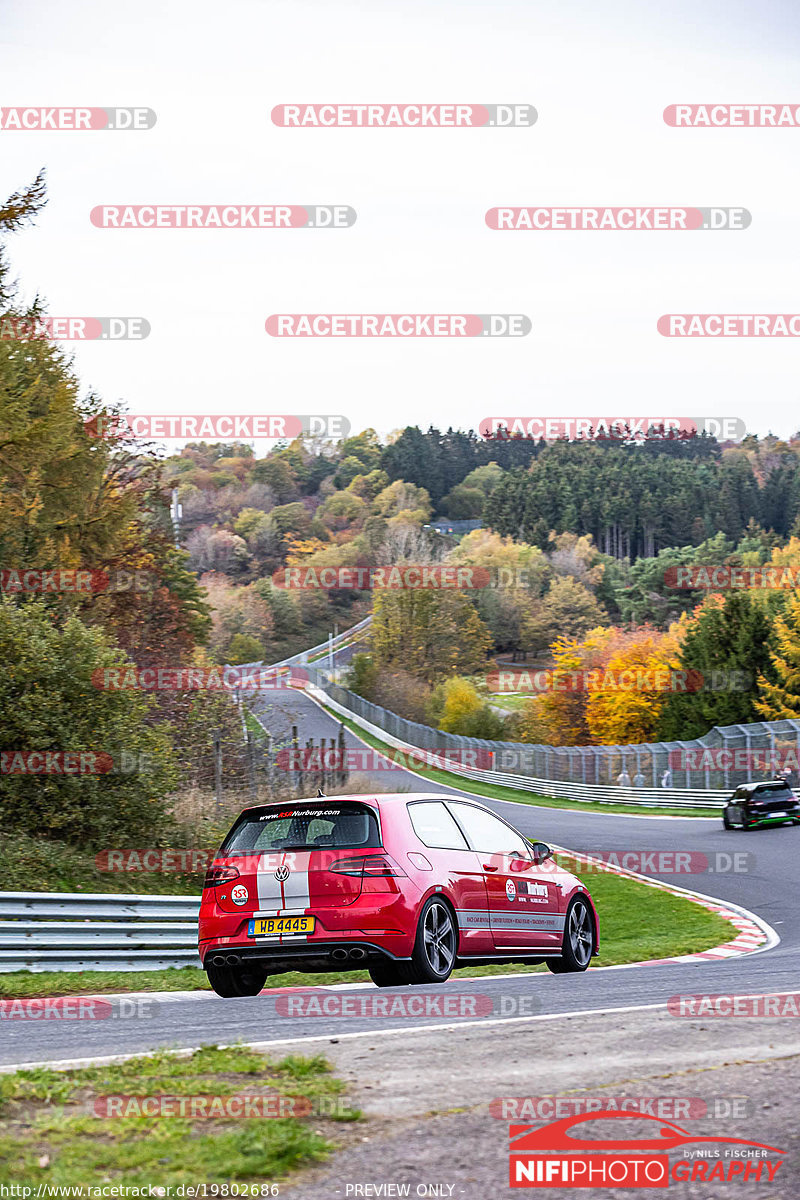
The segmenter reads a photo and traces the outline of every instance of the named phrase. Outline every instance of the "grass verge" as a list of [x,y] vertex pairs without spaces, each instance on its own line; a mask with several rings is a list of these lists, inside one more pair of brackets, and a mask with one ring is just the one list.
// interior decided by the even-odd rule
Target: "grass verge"
[[2,891],[113,893],[195,895],[199,900],[202,890],[204,872],[107,871],[98,869],[95,854],[65,843],[0,830],[0,877],[3,881]]
[[[290,1172],[326,1157],[332,1151],[338,1122],[357,1120],[360,1115],[347,1104],[343,1083],[333,1076],[325,1059],[293,1056],[274,1062],[241,1046],[228,1049],[207,1045],[184,1059],[161,1052],[102,1067],[65,1071],[38,1069],[0,1076],[0,1184],[85,1187],[118,1183],[145,1188],[195,1184],[254,1183],[260,1187],[286,1178]],[[266,1111],[279,1111],[280,1097],[301,1097],[291,1107],[308,1115],[240,1118],[227,1114],[220,1117],[97,1116],[95,1106],[105,1096],[178,1096],[172,1111],[192,1111],[192,1096],[201,1107],[211,1095],[225,1098],[243,1095],[261,1097]],[[124,1114],[126,1102],[115,1107]]]
[[526,706],[530,703],[530,697],[522,696],[510,695],[506,693],[487,693],[486,698],[491,705],[496,708],[511,712],[524,711]]
[[[418,767],[415,763],[411,769],[417,774],[428,780],[490,798],[547,807],[631,815],[638,814],[692,817],[721,817],[720,811],[711,809],[694,809],[690,811],[667,807],[656,810],[642,806],[589,803],[561,798],[542,796],[532,792],[525,792],[499,785],[488,784],[436,768]],[[347,728],[369,746],[390,756],[398,756],[402,753],[363,729],[355,722],[324,705],[320,705],[331,718],[344,724]]]
[[[686,899],[609,872],[602,871],[585,874],[586,885],[594,900],[600,919],[601,953],[594,963],[598,966],[616,965],[695,952],[732,940],[735,932],[727,921],[705,908]],[[148,972],[67,972],[40,973],[18,972],[0,974],[0,996],[5,998],[151,990],[192,990],[209,988],[205,974],[201,969],[185,968]],[[289,973],[268,978],[267,987],[293,987],[369,980],[367,972],[332,972],[322,974]],[[543,967],[492,965],[481,967],[467,967],[454,973],[454,977],[469,977],[547,969]]]

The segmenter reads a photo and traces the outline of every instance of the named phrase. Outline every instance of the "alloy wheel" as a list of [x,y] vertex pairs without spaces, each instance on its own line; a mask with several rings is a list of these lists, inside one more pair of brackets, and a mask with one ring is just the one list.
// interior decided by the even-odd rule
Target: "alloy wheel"
[[455,955],[455,930],[450,913],[445,905],[435,901],[428,910],[425,916],[423,935],[424,952],[429,965],[436,974],[443,975],[450,971]]
[[592,953],[593,945],[593,935],[591,918],[586,904],[580,899],[574,903],[570,913],[568,934],[572,951],[577,963],[582,967],[588,963]]

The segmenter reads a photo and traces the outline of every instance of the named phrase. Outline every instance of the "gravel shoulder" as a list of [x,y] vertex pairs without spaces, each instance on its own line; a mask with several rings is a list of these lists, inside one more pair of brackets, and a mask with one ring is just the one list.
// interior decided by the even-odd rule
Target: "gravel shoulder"
[[[365,1117],[347,1147],[325,1165],[303,1173],[285,1189],[288,1196],[311,1200],[389,1195],[434,1196],[465,1200],[521,1194],[508,1186],[508,1123],[489,1114],[491,1101],[500,1097],[557,1096],[701,1098],[734,1116],[676,1121],[694,1134],[746,1138],[776,1146],[787,1152],[773,1183],[749,1181],[670,1183],[670,1195],[716,1200],[730,1197],[793,1200],[800,1192],[800,1143],[795,1098],[800,1070],[800,1038],[788,1019],[679,1019],[659,1010],[560,1018],[518,1026],[418,1034],[405,1045],[392,1038],[334,1042],[322,1048]],[[631,1189],[581,1188],[583,1196],[630,1197]],[[615,1136],[643,1136],[627,1120]],[[566,1189],[538,1188],[537,1195],[563,1197]],[[410,1185],[410,1191],[379,1189],[381,1184]],[[608,1124],[596,1128],[585,1136],[610,1135]],[[684,1156],[683,1148],[670,1152],[671,1164]]]

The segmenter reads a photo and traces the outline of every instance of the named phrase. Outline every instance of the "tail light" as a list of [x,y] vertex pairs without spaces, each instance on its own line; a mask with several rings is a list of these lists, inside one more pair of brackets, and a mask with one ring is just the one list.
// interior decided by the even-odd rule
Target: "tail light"
[[328,870],[334,873],[352,876],[373,877],[405,877],[405,872],[386,854],[377,854],[364,857],[339,859],[330,864]]
[[240,877],[239,869],[235,865],[213,864],[208,869],[204,881],[204,887],[212,888]]

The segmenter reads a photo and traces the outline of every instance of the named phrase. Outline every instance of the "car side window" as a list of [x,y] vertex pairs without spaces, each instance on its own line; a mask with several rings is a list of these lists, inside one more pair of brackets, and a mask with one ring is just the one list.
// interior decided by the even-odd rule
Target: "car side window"
[[521,835],[491,814],[468,804],[451,802],[452,809],[459,823],[465,830],[474,848],[478,851],[486,853],[499,853],[530,860],[531,856],[529,844]]
[[460,829],[443,803],[439,802],[414,802],[407,806],[412,826],[417,836],[423,844],[431,848],[458,849],[467,850],[468,846]]

